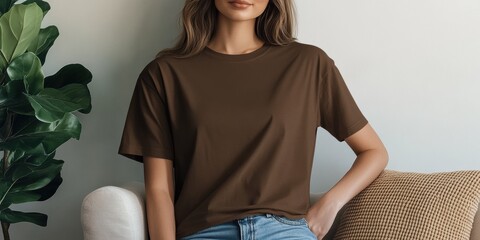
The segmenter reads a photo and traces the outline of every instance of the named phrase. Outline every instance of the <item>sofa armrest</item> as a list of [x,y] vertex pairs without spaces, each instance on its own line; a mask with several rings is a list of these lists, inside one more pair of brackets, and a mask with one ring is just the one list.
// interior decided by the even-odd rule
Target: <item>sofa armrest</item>
[[[478,209],[475,216],[472,231],[470,236],[470,240],[479,240],[480,238],[480,205],[479,203]],[[341,217],[345,209],[345,206],[340,209],[340,210],[337,215],[332,226],[326,235],[323,239],[324,240],[329,240],[333,239],[335,232],[338,227]],[[310,198],[310,203],[312,204],[316,202],[325,192],[321,192],[323,193],[311,193]]]
[[107,186],[101,187],[91,192],[83,199],[81,209],[81,223],[85,240],[103,240],[107,239],[124,240],[147,240],[148,238],[144,199],[144,186],[142,182],[132,181],[119,186]]

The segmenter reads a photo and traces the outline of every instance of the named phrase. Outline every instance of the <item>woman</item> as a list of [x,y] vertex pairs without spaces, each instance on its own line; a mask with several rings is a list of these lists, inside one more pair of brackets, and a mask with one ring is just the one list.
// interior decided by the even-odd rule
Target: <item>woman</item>
[[[388,157],[385,147],[356,104],[332,59],[321,49],[315,46],[298,42],[292,35],[294,19],[294,5],[288,0],[186,0],[183,12],[183,32],[176,46],[163,51],[143,69],[138,78],[129,108],[118,153],[144,164],[147,218],[150,239],[251,239],[322,239],[330,228],[337,213],[341,207],[373,181],[386,166]],[[342,179],[315,203],[309,202],[311,172],[317,127],[323,127],[339,141],[345,141],[357,155],[355,162]]]

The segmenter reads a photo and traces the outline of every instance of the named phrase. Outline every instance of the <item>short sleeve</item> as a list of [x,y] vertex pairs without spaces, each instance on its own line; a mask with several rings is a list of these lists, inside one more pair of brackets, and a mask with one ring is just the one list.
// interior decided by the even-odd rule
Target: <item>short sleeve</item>
[[139,162],[143,163],[143,156],[148,156],[164,158],[174,161],[174,156],[172,134],[168,109],[163,85],[163,81],[159,67],[153,60],[142,70],[138,77],[131,99],[125,122],[118,152],[121,155]]
[[319,87],[319,108],[317,126],[325,129],[340,142],[345,140],[345,139],[365,126],[368,122],[357,105],[342,76],[332,59],[326,55],[326,53],[321,50],[320,67],[320,75],[321,77]]

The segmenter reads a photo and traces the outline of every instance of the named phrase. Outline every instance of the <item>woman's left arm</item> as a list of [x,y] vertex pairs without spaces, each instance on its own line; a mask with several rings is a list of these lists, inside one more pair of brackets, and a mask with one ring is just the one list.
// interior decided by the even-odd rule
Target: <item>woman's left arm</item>
[[307,213],[306,219],[309,224],[309,228],[316,234],[318,239],[322,239],[331,227],[339,210],[349,201],[359,193],[378,177],[380,173],[384,170],[388,162],[388,154],[384,145],[374,130],[368,122],[364,127],[347,138],[345,140],[357,156],[352,166],[344,176],[328,191],[316,202],[312,204]]

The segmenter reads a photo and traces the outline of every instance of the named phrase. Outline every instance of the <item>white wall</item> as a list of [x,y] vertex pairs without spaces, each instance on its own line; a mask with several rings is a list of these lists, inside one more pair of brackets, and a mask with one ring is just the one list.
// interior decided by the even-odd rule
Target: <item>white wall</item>
[[[299,41],[316,45],[323,49],[334,59],[358,104],[386,145],[390,154],[389,169],[423,172],[448,171],[467,169],[480,169],[480,154],[477,150],[480,131],[480,98],[477,93],[480,89],[480,1],[474,0],[440,1],[436,0],[410,1],[379,0],[375,1],[328,1],[296,0],[299,24]],[[140,70],[159,50],[172,45],[179,30],[178,19],[183,1],[173,0],[109,0],[99,1],[49,0],[52,8],[44,20],[44,26],[57,25],[61,34],[50,51],[43,71],[49,76],[66,64],[77,62],[91,70],[94,76],[90,86],[93,108],[89,115],[79,115],[84,128],[80,140],[71,140],[58,149],[56,157],[65,160],[62,176],[64,181],[55,195],[47,201],[13,206],[15,210],[47,213],[49,217],[48,226],[44,228],[28,223],[13,224],[10,229],[12,239],[83,239],[80,223],[80,205],[84,196],[96,188],[107,185],[115,185],[132,180],[143,181],[143,166],[116,153],[133,87]],[[354,154],[345,143],[339,143],[324,130],[319,128],[312,180],[312,192],[326,191],[347,171],[354,159]]]
[[[475,0],[445,1],[428,0],[418,1],[372,1],[326,1],[303,0],[297,1],[299,24],[299,39],[305,42],[310,42],[322,48],[334,59],[358,104],[387,147],[390,157],[387,168],[395,170],[423,172],[450,171],[469,169],[480,169],[479,137],[480,133],[480,14],[480,2]],[[312,191],[327,191],[348,170],[355,156],[346,143],[337,143],[324,129],[319,129],[314,168],[315,174],[312,178]]]

